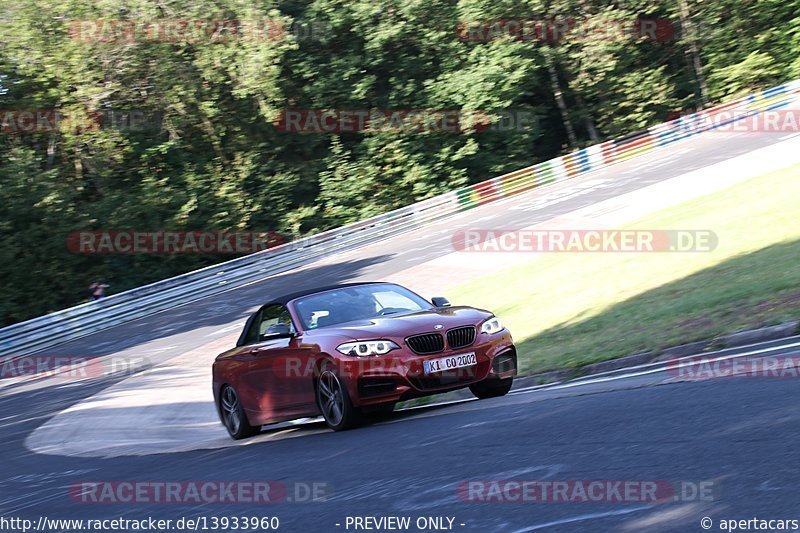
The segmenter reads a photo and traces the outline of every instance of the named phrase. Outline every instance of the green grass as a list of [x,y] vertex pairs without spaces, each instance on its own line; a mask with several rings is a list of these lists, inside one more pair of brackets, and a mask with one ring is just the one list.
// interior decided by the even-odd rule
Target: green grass
[[451,291],[451,301],[492,309],[510,329],[518,346],[521,375],[557,368],[570,368],[644,351],[656,350],[743,329],[768,325],[800,317],[800,165],[753,178],[718,192],[642,218],[626,227],[648,229],[711,229],[717,233],[720,245],[711,253],[577,253],[543,254],[529,262],[472,281]]

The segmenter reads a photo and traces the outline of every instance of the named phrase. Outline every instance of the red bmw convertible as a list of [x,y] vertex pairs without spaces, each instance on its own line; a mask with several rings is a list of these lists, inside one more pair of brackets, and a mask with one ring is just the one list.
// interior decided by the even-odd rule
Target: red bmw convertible
[[390,412],[398,401],[468,387],[477,398],[501,397],[510,390],[517,367],[516,351],[510,334],[491,312],[469,307],[452,306],[443,298],[434,298],[429,302],[406,288],[390,283],[357,283],[309,290],[277,298],[264,305],[249,318],[235,347],[219,355],[213,365],[213,393],[221,421],[235,440],[256,434],[262,425],[304,417],[322,416],[329,427],[336,431],[357,426],[364,414]]

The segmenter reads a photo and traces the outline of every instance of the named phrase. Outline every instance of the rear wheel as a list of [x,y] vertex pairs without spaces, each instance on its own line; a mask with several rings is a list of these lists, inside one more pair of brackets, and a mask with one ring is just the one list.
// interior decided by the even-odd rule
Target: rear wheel
[[512,386],[513,382],[513,377],[509,378],[501,379],[494,379],[490,378],[474,384],[470,386],[470,390],[477,398],[482,399],[503,396],[508,393]]
[[249,423],[235,389],[229,385],[225,385],[220,393],[220,411],[223,423],[231,437],[237,440],[252,436],[259,432],[260,428],[252,426]]
[[317,398],[318,404],[327,425],[335,431],[350,429],[359,425],[362,418],[360,410],[353,406],[346,388],[341,382],[335,371],[330,368],[326,368],[321,373],[317,382]]

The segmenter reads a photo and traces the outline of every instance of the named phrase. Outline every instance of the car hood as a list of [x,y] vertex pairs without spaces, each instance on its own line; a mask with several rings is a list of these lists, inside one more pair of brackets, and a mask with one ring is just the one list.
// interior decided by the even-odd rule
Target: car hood
[[[308,337],[327,336],[336,336],[352,338],[354,340],[364,340],[389,337],[402,338],[415,334],[438,331],[444,332],[450,328],[467,325],[477,325],[483,320],[492,316],[490,312],[470,307],[446,307],[404,314],[391,315],[384,317],[377,317],[365,320],[355,321],[307,331],[303,334]],[[435,325],[442,325],[441,329],[436,329]]]

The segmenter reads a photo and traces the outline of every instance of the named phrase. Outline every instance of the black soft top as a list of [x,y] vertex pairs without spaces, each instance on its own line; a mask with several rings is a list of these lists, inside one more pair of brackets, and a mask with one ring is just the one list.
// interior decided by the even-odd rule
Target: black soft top
[[349,287],[380,284],[392,284],[387,282],[361,282],[357,283],[350,283],[333,285],[304,290],[286,294],[272,299],[263,305],[249,317],[241,333],[236,345],[241,346],[244,344],[246,335],[253,321],[263,307],[270,305],[285,305],[290,301],[301,297],[326,291]]
[[349,283],[313,288],[295,292],[283,295],[276,298],[272,298],[269,302],[263,305],[271,305],[278,304],[285,305],[290,301],[305,296],[326,291],[349,287],[369,285],[380,284],[392,284],[388,282],[358,282],[354,283]]

